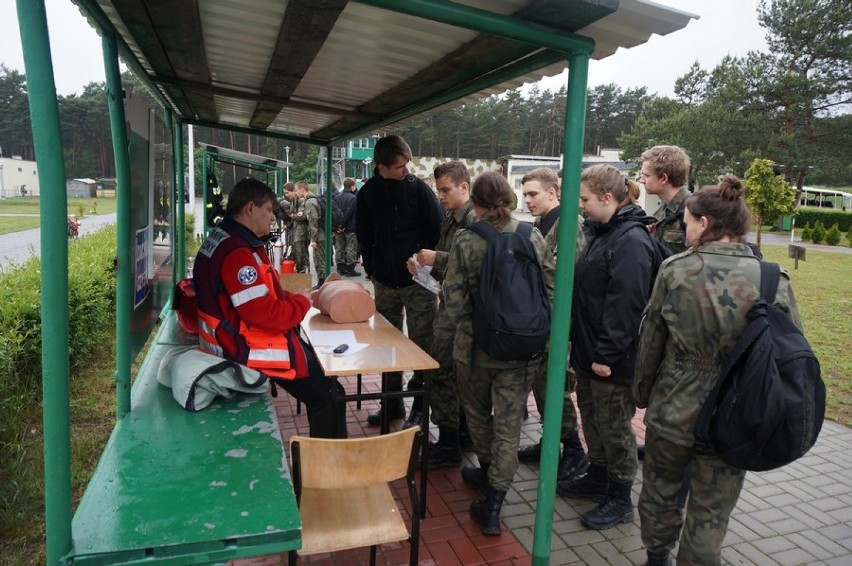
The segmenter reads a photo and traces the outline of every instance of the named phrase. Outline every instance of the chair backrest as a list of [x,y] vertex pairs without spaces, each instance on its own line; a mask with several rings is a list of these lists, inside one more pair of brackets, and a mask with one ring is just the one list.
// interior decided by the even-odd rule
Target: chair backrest
[[[293,436],[290,441],[291,461],[299,461],[299,474],[302,488],[322,489],[359,487],[392,481],[406,476],[412,463],[414,443],[420,432],[419,426],[381,436],[347,439],[327,439]],[[295,446],[298,451],[298,458],[293,454]]]

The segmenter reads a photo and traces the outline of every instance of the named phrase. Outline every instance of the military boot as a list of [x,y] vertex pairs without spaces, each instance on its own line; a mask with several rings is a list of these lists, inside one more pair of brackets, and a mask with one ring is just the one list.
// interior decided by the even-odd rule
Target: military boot
[[670,552],[666,550],[660,551],[652,551],[648,550],[647,555],[648,559],[645,566],[672,566],[672,560]]
[[609,481],[606,470],[607,467],[591,463],[586,474],[579,478],[571,481],[557,481],[557,493],[562,496],[572,498],[580,498],[591,499],[600,503],[605,501],[607,496]]
[[562,440],[563,448],[562,454],[558,464],[557,473],[557,481],[565,481],[569,482],[585,473],[589,467],[589,463],[586,456],[578,434]]
[[631,498],[632,481],[626,482],[618,482],[610,481],[606,500],[594,509],[585,513],[581,517],[581,524],[590,529],[602,530],[611,528],[620,523],[627,523],[633,521],[634,515],[633,506]]
[[461,452],[459,444],[458,431],[449,428],[439,427],[439,438],[437,443],[433,444],[429,447],[427,462],[427,468],[432,469],[443,467],[458,467],[461,463]]
[[541,444],[539,441],[538,443],[518,448],[518,460],[527,463],[539,463],[541,455]]
[[482,533],[487,536],[499,536],[501,532],[500,511],[507,491],[496,490],[489,485],[486,490],[484,499],[472,502],[470,508],[471,515],[481,526]]
[[346,264],[345,267],[346,272],[345,273],[346,276],[359,276],[362,274],[358,271],[357,271],[355,267],[356,266],[355,262],[350,264]]
[[[387,405],[389,410],[389,420],[405,418],[405,407],[402,399],[392,399],[387,401]],[[380,409],[369,414],[368,415],[367,420],[368,424],[375,426],[381,424],[381,409]]]
[[[411,410],[402,427],[403,430],[423,425],[423,396],[417,396],[413,398]],[[419,387],[414,387],[413,389],[410,383],[408,389],[410,391],[416,391],[422,389]]]
[[337,263],[336,265],[336,269],[337,273],[343,276],[347,275],[346,270],[346,264],[342,263]]
[[484,494],[486,493],[488,486],[487,474],[490,463],[488,464],[481,464],[480,468],[473,466],[466,466],[461,469],[461,475],[464,483]]

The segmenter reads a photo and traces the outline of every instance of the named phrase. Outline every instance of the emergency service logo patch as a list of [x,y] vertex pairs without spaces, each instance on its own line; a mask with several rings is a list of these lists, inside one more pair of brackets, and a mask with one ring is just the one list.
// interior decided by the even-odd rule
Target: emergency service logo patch
[[238,279],[241,284],[246,285],[251,285],[256,281],[258,277],[258,273],[256,268],[252,266],[244,266],[239,270],[238,275]]

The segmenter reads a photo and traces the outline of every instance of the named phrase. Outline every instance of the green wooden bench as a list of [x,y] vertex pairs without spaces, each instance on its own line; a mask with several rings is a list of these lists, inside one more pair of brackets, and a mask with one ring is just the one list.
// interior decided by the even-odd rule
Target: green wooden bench
[[170,348],[197,340],[182,333],[171,313],[162,325],[132,388],[131,412],[116,424],[72,522],[73,550],[66,556],[66,564],[205,564],[243,557],[285,552],[301,547],[301,524],[274,408],[266,395],[248,396],[229,401],[218,400],[202,412],[192,413],[180,408],[169,389],[157,383],[158,363]]

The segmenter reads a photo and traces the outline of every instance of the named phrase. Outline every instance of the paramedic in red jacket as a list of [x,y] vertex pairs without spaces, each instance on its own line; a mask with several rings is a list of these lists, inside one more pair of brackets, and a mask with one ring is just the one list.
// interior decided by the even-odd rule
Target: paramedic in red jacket
[[275,219],[273,210],[277,199],[272,189],[258,180],[249,177],[238,182],[228,197],[225,220],[211,231],[199,250],[194,266],[193,279],[199,315],[200,341],[202,350],[240,363],[263,372],[294,397],[306,405],[311,437],[346,438],[345,406],[341,401],[332,409],[331,387],[337,387],[339,396],[345,394],[340,384],[324,375],[310,347],[299,338],[299,325],[310,307],[308,292],[292,293],[284,291],[280,285],[278,275],[265,251],[265,243]]

